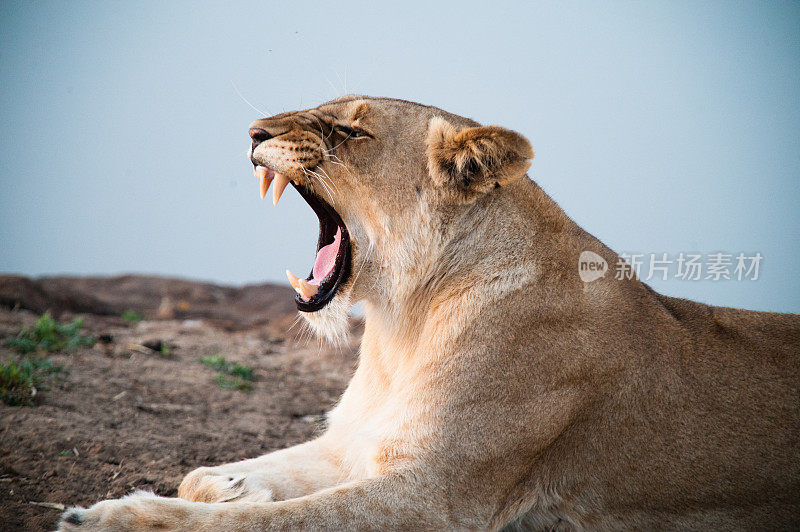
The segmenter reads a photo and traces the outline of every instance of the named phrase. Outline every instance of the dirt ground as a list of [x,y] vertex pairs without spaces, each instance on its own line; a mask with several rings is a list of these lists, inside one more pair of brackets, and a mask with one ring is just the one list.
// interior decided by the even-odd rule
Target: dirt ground
[[[249,458],[307,440],[320,431],[322,415],[338,399],[354,369],[358,332],[347,349],[322,348],[315,340],[298,340],[297,327],[287,332],[294,319],[292,293],[285,288],[262,285],[237,289],[179,280],[131,276],[113,278],[32,280],[20,277],[0,276],[0,339],[13,335],[23,326],[30,326],[47,307],[63,322],[77,316],[85,318],[85,334],[104,337],[105,343],[67,353],[54,353],[49,357],[67,370],[44,391],[38,392],[34,406],[13,407],[0,404],[0,530],[53,530],[62,506],[88,505],[100,499],[121,496],[136,488],[174,497],[182,477],[194,468]],[[255,378],[251,392],[222,389],[213,381],[218,372],[197,360],[218,351],[230,361],[253,367]],[[127,322],[120,317],[127,308],[145,315],[141,322]],[[171,346],[167,354],[142,346],[160,342]],[[18,355],[4,345],[0,349],[0,360]]]

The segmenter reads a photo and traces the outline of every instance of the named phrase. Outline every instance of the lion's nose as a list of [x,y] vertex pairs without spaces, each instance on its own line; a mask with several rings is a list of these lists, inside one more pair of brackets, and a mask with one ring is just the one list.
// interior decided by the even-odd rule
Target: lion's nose
[[259,143],[268,140],[273,137],[265,129],[259,128],[254,127],[249,129],[249,136],[253,139],[254,143]]

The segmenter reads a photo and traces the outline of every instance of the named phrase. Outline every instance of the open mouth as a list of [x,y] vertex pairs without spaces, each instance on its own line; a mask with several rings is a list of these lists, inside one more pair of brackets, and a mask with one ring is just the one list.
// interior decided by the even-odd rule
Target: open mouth
[[316,214],[319,221],[319,233],[315,261],[310,273],[305,279],[299,278],[287,270],[289,281],[297,293],[295,300],[298,310],[305,312],[312,312],[322,309],[332,300],[340,286],[347,280],[350,270],[351,244],[348,230],[340,216],[331,205],[308,188],[292,181],[287,177],[263,166],[255,166],[255,176],[260,179],[261,198],[264,198],[270,185],[274,180],[273,195],[273,202],[275,206],[286,187],[290,182]]

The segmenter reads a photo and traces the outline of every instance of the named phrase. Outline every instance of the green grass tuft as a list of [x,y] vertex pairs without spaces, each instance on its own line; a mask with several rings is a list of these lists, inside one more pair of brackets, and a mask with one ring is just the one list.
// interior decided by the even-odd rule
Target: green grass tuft
[[79,331],[83,325],[83,320],[78,318],[71,323],[60,323],[53,319],[49,312],[45,312],[37,321],[33,328],[23,328],[16,337],[10,337],[6,339],[6,344],[21,353],[28,354],[28,353],[70,350],[85,346],[92,346],[96,341],[95,337],[81,335]]
[[209,366],[221,373],[214,379],[218,386],[223,389],[234,389],[248,392],[252,390],[252,386],[251,382],[254,378],[253,371],[251,367],[229,362],[216,351],[211,356],[199,358],[200,362]]
[[17,335],[6,339],[6,344],[23,355],[18,360],[10,359],[0,363],[0,401],[11,406],[25,406],[33,404],[33,399],[38,391],[47,389],[47,382],[64,370],[44,357],[44,353],[55,351],[67,351],[86,346],[92,346],[97,340],[90,336],[81,335],[79,331],[83,325],[82,319],[76,319],[70,323],[60,323],[52,318],[49,312],[45,312],[36,322],[32,328],[23,327]]
[[121,316],[123,320],[133,323],[140,322],[144,317],[138,312],[134,310],[125,310]]
[[19,361],[9,359],[5,362],[0,362],[0,400],[10,406],[27,406],[33,404],[33,398],[38,390],[47,389],[46,382],[64,369],[58,366],[54,366],[50,360],[46,360],[34,355],[27,355]]
[[214,381],[221,389],[232,390],[238,390],[248,392],[252,391],[252,383],[248,380],[246,380],[241,377],[234,375],[218,374]]

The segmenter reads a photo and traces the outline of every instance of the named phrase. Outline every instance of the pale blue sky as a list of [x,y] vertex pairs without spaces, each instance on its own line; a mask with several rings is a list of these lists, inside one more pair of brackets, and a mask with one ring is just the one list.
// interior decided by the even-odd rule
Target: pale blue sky
[[800,312],[800,2],[335,2],[169,2],[33,2],[0,4],[0,244],[0,271],[33,275],[149,272],[230,283],[285,281],[284,270],[307,271],[313,261],[317,219],[292,190],[276,209],[261,200],[247,155],[247,125],[258,116],[236,92],[267,114],[313,105],[348,92],[412,99],[524,133],[537,151],[531,176],[583,227],[619,252],[759,252],[764,256],[758,281],[696,282],[674,280],[650,282],[660,292],[721,305]]

